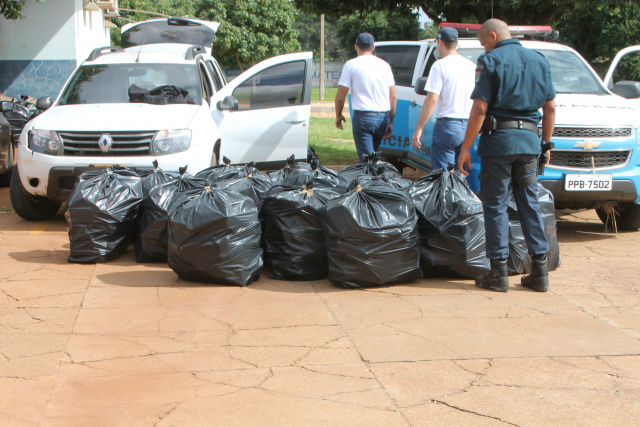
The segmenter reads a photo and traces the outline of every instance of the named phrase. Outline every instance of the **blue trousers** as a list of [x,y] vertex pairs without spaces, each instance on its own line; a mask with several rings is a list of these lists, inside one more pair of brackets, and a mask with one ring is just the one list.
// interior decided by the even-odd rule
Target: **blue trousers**
[[[506,259],[509,254],[508,240],[509,236],[509,224],[507,208],[511,190],[514,196],[529,254],[534,255],[546,254],[549,250],[549,245],[544,230],[544,225],[540,211],[537,192],[539,182],[535,181],[523,188],[512,184],[512,171],[535,160],[539,156],[526,154],[490,156],[482,156],[480,176],[481,187],[479,193],[483,206],[486,237],[486,254],[489,259]],[[513,177],[518,180],[527,178],[537,173],[535,167],[522,175]]]
[[389,124],[389,116],[388,112],[384,112],[362,111],[354,110],[352,120],[352,130],[357,151],[360,161],[362,161],[363,156],[369,154],[373,151],[377,151],[381,143]]
[[464,119],[456,119],[438,118],[434,126],[431,153],[431,170],[443,169],[447,171],[449,163],[454,164],[454,170],[458,170],[457,162],[466,130],[468,120]]

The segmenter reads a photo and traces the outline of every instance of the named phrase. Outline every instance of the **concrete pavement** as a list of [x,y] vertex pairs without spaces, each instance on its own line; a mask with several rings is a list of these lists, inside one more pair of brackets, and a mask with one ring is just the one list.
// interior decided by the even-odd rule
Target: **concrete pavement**
[[428,279],[396,286],[364,290],[339,290],[325,280],[309,282],[274,281],[264,272],[261,280],[243,289],[183,282],[164,264],[136,264],[132,249],[113,263],[93,265],[67,264],[69,244],[63,215],[41,223],[22,222],[10,209],[7,189],[1,188],[0,199],[0,426],[15,427],[288,426],[312,427],[527,426],[640,426],[640,284],[639,273],[640,233],[606,234],[593,211],[558,215],[562,266],[551,274],[551,292],[541,295],[519,286],[519,277],[510,278],[511,290],[505,295],[477,289],[470,280]]

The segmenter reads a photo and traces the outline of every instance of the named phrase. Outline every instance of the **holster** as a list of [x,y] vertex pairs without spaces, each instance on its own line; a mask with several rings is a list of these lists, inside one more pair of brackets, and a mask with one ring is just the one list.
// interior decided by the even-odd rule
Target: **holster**
[[537,175],[544,175],[545,165],[546,164],[548,159],[547,152],[555,147],[555,144],[552,142],[543,143],[541,140],[541,149],[542,153],[539,157],[538,162]]
[[490,134],[494,131],[497,130],[497,119],[495,116],[491,115],[487,115],[484,120],[481,129],[481,133],[486,133]]

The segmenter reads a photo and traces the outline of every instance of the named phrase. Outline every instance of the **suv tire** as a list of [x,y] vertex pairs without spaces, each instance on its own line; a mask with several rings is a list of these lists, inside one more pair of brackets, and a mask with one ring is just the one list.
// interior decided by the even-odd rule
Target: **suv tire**
[[13,143],[11,143],[7,154],[7,158],[5,163],[6,169],[4,173],[0,174],[0,187],[9,187],[11,179],[13,168],[14,170],[14,152]]
[[[621,231],[634,231],[640,229],[640,205],[633,203],[621,203],[620,205],[613,207],[617,229]],[[603,208],[597,208],[596,212],[599,218],[605,225],[609,225],[606,210]]]
[[10,198],[12,206],[15,212],[22,218],[29,221],[39,221],[51,218],[57,213],[62,203],[56,203],[45,197],[30,195],[24,188],[20,180],[18,168],[17,165],[13,167],[10,185]]

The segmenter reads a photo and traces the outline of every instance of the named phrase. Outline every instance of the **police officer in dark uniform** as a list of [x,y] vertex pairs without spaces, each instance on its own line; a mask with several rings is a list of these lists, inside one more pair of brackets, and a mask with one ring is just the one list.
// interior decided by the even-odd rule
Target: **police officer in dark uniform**
[[[509,227],[507,206],[511,191],[514,195],[529,253],[533,257],[531,274],[520,279],[522,285],[540,292],[548,291],[547,254],[549,247],[545,233],[537,195],[537,168],[538,158],[541,154],[541,143],[549,142],[555,122],[555,94],[548,62],[541,54],[523,47],[517,39],[512,39],[507,24],[497,19],[489,19],[482,26],[478,37],[486,52],[478,58],[476,72],[476,85],[470,97],[474,100],[458,164],[459,170],[466,174],[464,166],[471,170],[469,150],[477,134],[482,130],[478,151],[481,157],[480,188],[479,196],[483,204],[486,236],[486,252],[491,264],[490,273],[476,280],[476,286],[506,293],[509,287],[507,266]],[[541,118],[540,109],[542,107],[542,142],[538,134],[538,124]]]

